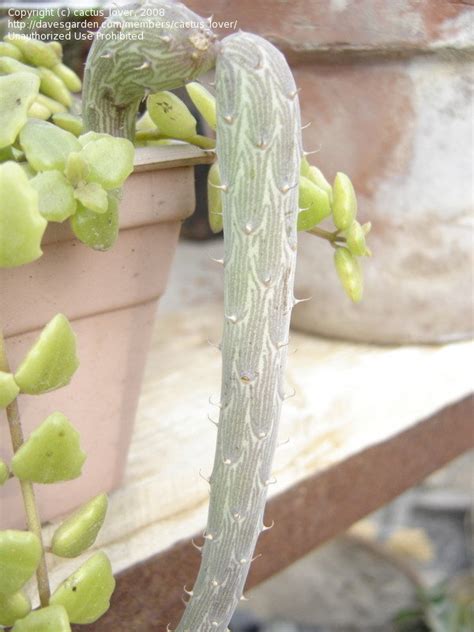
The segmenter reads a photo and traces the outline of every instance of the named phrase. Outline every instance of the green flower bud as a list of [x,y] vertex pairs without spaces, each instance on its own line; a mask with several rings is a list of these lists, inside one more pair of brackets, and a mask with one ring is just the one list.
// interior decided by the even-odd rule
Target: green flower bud
[[333,214],[335,226],[340,230],[345,230],[349,228],[356,217],[357,211],[357,202],[353,186],[348,176],[340,172],[336,174],[333,186]]
[[346,239],[347,247],[351,253],[355,256],[368,256],[370,252],[367,247],[365,237],[365,233],[363,228],[358,221],[354,221],[346,232]]
[[328,195],[331,205],[333,201],[333,194],[332,187],[323,174],[322,171],[315,166],[310,166],[309,168],[307,177],[315,184],[325,191]]
[[216,99],[203,85],[197,82],[191,82],[186,85],[186,89],[190,98],[203,117],[211,128],[211,129],[216,130],[217,125],[216,116]]
[[163,135],[178,139],[186,139],[196,135],[196,128],[197,122],[183,101],[172,92],[164,91],[149,96],[147,100],[147,108],[151,118]]
[[298,215],[298,222],[297,227],[298,231],[305,231],[309,230],[331,214],[331,209],[327,193],[317,185],[304,176],[300,176],[299,185],[299,206],[301,210]]
[[336,270],[342,285],[346,293],[351,300],[356,303],[361,301],[363,293],[363,280],[362,271],[359,263],[347,248],[343,247],[336,248],[334,257]]

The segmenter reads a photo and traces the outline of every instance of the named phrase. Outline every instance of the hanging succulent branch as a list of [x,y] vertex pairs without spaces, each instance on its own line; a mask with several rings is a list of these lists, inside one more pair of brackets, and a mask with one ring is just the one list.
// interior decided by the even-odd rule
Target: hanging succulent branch
[[147,0],[126,8],[122,14],[108,19],[103,25],[92,47],[86,64],[83,99],[83,115],[86,129],[126,137],[133,141],[137,111],[141,100],[150,93],[177,88],[213,67],[215,60],[215,36],[207,26],[207,21],[188,9],[182,4],[164,0]]
[[225,288],[225,321],[222,345],[223,365],[220,415],[214,468],[211,477],[211,499],[201,569],[178,632],[225,631],[242,593],[258,537],[263,528],[263,514],[268,486],[272,483],[271,470],[284,391],[284,373],[291,311],[294,305],[293,284],[296,258],[299,172],[302,153],[299,104],[293,77],[282,54],[260,37],[240,32],[222,41],[217,60],[217,150],[221,174],[225,247],[224,266]]

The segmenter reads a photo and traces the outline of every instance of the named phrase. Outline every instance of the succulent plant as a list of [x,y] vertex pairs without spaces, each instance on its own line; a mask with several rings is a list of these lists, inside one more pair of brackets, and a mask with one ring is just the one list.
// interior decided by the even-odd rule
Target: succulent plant
[[[17,479],[23,495],[28,531],[10,530],[0,531],[0,626],[14,626],[14,630],[56,632],[70,629],[70,622],[91,622],[100,617],[107,608],[115,584],[109,562],[103,553],[97,553],[60,585],[51,597],[40,519],[36,502],[33,484],[51,484],[78,478],[86,457],[80,446],[80,435],[65,416],[58,412],[53,413],[36,428],[26,440],[23,436],[17,396],[22,393],[38,395],[60,388],[68,384],[78,367],[75,335],[66,317],[59,313],[49,322],[28,352],[15,373],[10,372],[4,341],[0,333],[0,404],[6,411],[14,453],[9,466],[2,461],[0,469],[1,483],[6,484],[9,478]],[[108,500],[101,494],[77,510],[58,527],[53,535],[50,550],[52,554],[62,557],[75,558],[93,545],[105,518]],[[22,591],[24,586],[36,572],[42,608],[30,614],[31,604]]]
[[[326,240],[334,248],[335,266],[345,291],[354,302],[362,299],[362,274],[358,258],[371,254],[364,241],[371,224],[361,225],[356,221],[357,201],[348,176],[338,172],[332,187],[318,168],[309,164],[302,146],[298,91],[283,55],[263,38],[247,33],[233,34],[218,44],[206,21],[182,5],[166,0],[145,0],[128,8],[126,17],[105,21],[89,55],[85,74],[82,121],[67,111],[69,91],[80,87],[74,76],[58,61],[56,48],[7,39],[0,48],[0,81],[7,90],[0,100],[0,121],[5,122],[0,149],[0,267],[26,264],[41,255],[41,239],[48,221],[69,221],[77,238],[92,247],[102,251],[112,247],[118,231],[119,189],[133,167],[133,142],[190,142],[216,152],[217,157],[208,178],[210,223],[214,232],[224,231],[225,322],[222,344],[222,380],[216,452],[212,475],[209,513],[202,551],[202,565],[177,632],[225,632],[243,591],[259,534],[266,529],[263,517],[284,394],[284,376],[291,310],[299,301],[292,295],[298,230],[305,230]],[[40,523],[32,483],[47,484],[79,476],[84,459],[77,432],[61,413],[52,413],[24,442],[16,399],[19,393],[40,394],[67,385],[77,367],[74,335],[66,318],[59,314],[49,323],[14,374],[10,370],[0,337],[0,405],[6,408],[15,453],[10,464],[0,462],[0,484],[15,476],[23,489],[29,532],[0,532],[0,571],[14,568],[0,594],[0,625],[15,625],[13,630],[69,630],[71,623],[88,624],[105,613],[115,584],[108,559],[97,552],[50,595]],[[75,558],[93,544],[104,519],[107,503],[102,494],[87,503],[61,524],[52,538],[51,553]],[[171,90],[185,85],[194,104],[218,139],[197,135],[196,119]],[[36,571],[42,608],[29,614],[31,606],[22,592],[23,585]],[[216,65],[216,98],[194,78]],[[47,108],[55,124],[30,117]],[[22,103],[8,115],[17,91],[22,91]],[[137,123],[138,107],[145,98],[148,110]],[[16,567],[10,541],[23,552]],[[318,226],[332,219],[334,229]]]

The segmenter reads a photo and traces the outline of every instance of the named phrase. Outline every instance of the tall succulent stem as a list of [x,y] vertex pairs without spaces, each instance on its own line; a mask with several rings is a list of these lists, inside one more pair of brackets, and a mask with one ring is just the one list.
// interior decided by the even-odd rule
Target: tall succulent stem
[[211,487],[210,505],[200,572],[177,632],[224,632],[241,597],[258,536],[263,529],[263,514],[276,444],[284,388],[283,381],[291,311],[294,304],[293,287],[296,252],[296,228],[301,145],[299,104],[293,78],[282,55],[266,41],[254,35],[240,33],[224,39],[218,54],[216,79],[218,112],[217,148],[222,182],[225,250],[225,279],[223,355],[221,406],[214,466],[210,481]]
[[[36,572],[38,590],[40,602],[43,607],[47,606],[51,595],[42,534],[41,522],[33,485],[30,481],[20,481],[19,482],[21,488],[28,529],[37,536],[41,545],[42,553],[41,560]],[[17,398],[7,407],[6,412],[12,446],[14,453],[24,444],[24,439],[18,403]],[[3,333],[0,327],[0,371],[9,372],[10,370]]]

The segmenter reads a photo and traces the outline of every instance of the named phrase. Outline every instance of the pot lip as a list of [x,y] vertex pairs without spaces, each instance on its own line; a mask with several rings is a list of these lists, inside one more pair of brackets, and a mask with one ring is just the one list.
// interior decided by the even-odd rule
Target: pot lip
[[133,173],[138,173],[159,170],[176,168],[206,164],[211,164],[214,160],[214,152],[205,151],[193,145],[186,143],[170,145],[137,147],[135,152],[134,169]]

